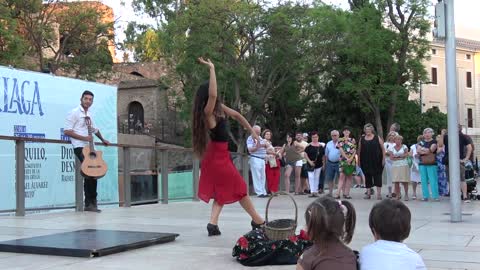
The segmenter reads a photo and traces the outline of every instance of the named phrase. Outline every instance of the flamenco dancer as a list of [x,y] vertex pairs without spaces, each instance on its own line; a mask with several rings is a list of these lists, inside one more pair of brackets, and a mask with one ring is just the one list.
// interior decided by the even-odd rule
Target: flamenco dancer
[[218,221],[220,213],[224,205],[233,203],[239,201],[241,205],[252,218],[251,225],[254,230],[264,225],[264,220],[256,211],[247,193],[246,183],[239,173],[230,159],[228,147],[227,115],[238,121],[243,127],[249,130],[257,144],[260,142],[259,138],[245,118],[239,113],[221,103],[217,96],[217,85],[214,64],[208,59],[199,58],[198,61],[208,67],[210,75],[209,82],[204,83],[198,88],[195,99],[192,112],[193,128],[193,148],[194,152],[201,160],[201,171],[198,194],[199,198],[207,203],[212,199],[214,200],[211,215],[210,221],[207,225],[208,236],[221,235],[218,225]]

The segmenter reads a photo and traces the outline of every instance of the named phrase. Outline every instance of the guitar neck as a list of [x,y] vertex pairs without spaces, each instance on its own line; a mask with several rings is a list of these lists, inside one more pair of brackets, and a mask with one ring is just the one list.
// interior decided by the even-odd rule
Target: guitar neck
[[90,149],[92,152],[95,151],[94,146],[94,140],[93,135],[90,129],[90,127],[88,132],[91,137],[92,135],[92,139],[89,141],[89,145]]

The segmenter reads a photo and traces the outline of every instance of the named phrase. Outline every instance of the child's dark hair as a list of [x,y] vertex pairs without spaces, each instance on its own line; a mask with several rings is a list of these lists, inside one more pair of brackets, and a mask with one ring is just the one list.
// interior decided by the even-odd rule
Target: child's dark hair
[[377,235],[380,239],[390,241],[401,242],[407,238],[408,238],[411,228],[411,212],[405,204],[397,200],[390,200],[386,199],[376,204],[375,204],[370,213],[369,218],[369,225],[372,233]]
[[309,237],[314,243],[326,247],[329,243],[341,240],[347,244],[351,242],[356,224],[356,214],[353,205],[348,201],[339,201],[327,196],[323,196],[310,204],[307,208],[305,214],[305,218],[307,225],[307,229]]

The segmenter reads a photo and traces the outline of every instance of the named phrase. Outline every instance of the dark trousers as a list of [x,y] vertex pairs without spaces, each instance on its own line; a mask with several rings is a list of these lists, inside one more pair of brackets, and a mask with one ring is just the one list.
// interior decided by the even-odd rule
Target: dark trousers
[[374,174],[368,173],[364,171],[365,181],[366,188],[378,187],[382,187],[382,173],[376,173]]
[[[97,179],[89,177],[84,177],[84,187],[85,201],[85,205],[86,207],[92,204],[96,204],[97,194]],[[78,159],[82,162],[83,162],[84,158],[84,156],[82,152],[83,148],[81,147],[77,147],[79,148],[74,148],[74,152]]]
[[325,172],[325,170],[326,166],[323,166],[320,174],[319,185],[319,190],[323,190],[324,188]]

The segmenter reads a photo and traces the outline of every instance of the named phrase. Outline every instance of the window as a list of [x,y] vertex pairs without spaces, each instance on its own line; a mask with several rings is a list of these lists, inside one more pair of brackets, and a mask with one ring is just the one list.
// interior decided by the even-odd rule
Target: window
[[472,73],[470,72],[466,72],[466,87],[468,88],[472,88]]
[[469,128],[473,128],[473,110],[472,108],[468,108],[467,111],[467,127]]
[[437,69],[436,67],[432,67],[431,70],[431,83],[435,85],[439,84],[438,83],[437,78]]
[[466,58],[467,60],[471,60],[471,54],[466,54]]
[[431,53],[432,55],[436,55],[437,54],[437,50],[435,49],[431,49]]
[[133,129],[137,131],[143,131],[144,119],[144,110],[142,104],[136,101],[130,103],[128,108],[129,118],[128,120],[129,124],[129,129]]

